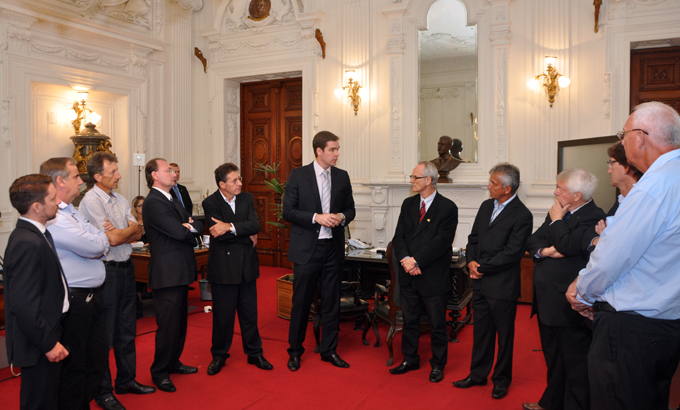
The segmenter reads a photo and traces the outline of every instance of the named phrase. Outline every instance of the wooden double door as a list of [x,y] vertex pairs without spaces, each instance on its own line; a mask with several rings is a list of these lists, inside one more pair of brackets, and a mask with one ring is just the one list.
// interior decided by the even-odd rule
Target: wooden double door
[[[288,258],[289,230],[275,227],[266,222],[276,221],[273,204],[281,201],[280,197],[267,188],[265,181],[274,177],[281,182],[287,180],[291,170],[302,165],[302,78],[241,84],[241,172],[243,179],[243,190],[253,195],[261,229],[258,235],[258,253],[260,264],[264,266],[291,267]],[[274,165],[280,164],[277,175],[269,175],[257,169],[256,164]]]
[[636,50],[631,50],[631,73],[630,106],[631,110],[640,103],[651,101],[658,101],[669,105],[680,113],[680,47],[667,47],[663,48]]

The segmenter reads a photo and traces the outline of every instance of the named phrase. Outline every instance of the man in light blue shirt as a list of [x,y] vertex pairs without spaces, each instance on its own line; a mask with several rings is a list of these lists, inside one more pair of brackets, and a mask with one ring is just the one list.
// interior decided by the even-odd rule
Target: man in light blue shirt
[[102,260],[109,249],[109,242],[105,233],[92,226],[80,212],[74,208],[72,202],[79,194],[79,188],[82,183],[75,161],[71,158],[50,158],[41,165],[40,172],[51,177],[57,192],[58,208],[57,217],[46,226],[52,236],[61,265],[69,287],[70,308],[63,322],[62,343],[71,353],[63,363],[59,400],[59,410],[84,409],[97,395],[101,386],[105,367],[108,361],[108,344],[106,330],[105,306],[100,289],[105,280],[105,270]]
[[639,105],[625,123],[624,130],[618,133],[624,147],[628,161],[645,174],[627,195],[600,238],[588,264],[568,290],[567,297],[575,310],[594,320],[593,339],[588,358],[592,409],[668,409],[670,383],[680,360],[680,207],[680,117],[674,109],[657,101]]

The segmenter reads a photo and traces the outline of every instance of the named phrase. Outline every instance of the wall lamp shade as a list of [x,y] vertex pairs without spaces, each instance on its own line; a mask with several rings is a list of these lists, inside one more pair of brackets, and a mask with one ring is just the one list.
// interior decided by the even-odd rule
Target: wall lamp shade
[[343,94],[343,91],[346,91],[348,98],[354,109],[355,115],[357,115],[360,104],[361,103],[362,87],[354,77],[356,77],[356,70],[346,70],[345,74],[347,78],[347,86],[344,86],[340,89],[333,90],[336,97],[341,98]]
[[527,82],[527,86],[532,89],[537,89],[542,85],[545,89],[547,91],[550,105],[551,108],[555,100],[555,97],[560,88],[565,88],[569,86],[571,81],[569,78],[563,75],[559,74],[555,67],[557,58],[552,56],[545,56],[546,72],[535,76]]

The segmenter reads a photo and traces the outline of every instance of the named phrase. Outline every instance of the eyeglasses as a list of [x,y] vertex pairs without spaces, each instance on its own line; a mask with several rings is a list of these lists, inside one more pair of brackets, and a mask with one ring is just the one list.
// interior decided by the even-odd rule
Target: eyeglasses
[[242,176],[238,176],[240,177],[233,179],[228,182],[234,184],[238,181],[242,181],[241,182],[243,181],[243,177]]
[[164,172],[172,174],[176,174],[176,171],[171,168],[167,168],[169,169],[162,170],[158,170],[158,172]]
[[611,168],[613,164],[614,163],[618,163],[618,161],[616,160],[608,160],[607,163],[608,168]]
[[409,176],[410,180],[416,180],[420,179],[427,178],[427,176],[422,176],[418,177],[418,176],[411,175]]
[[619,139],[619,140],[623,140],[625,138],[626,134],[630,132],[637,131],[641,132],[647,135],[649,135],[649,133],[641,129],[630,129],[632,130],[624,131],[620,131],[616,133],[616,134]]

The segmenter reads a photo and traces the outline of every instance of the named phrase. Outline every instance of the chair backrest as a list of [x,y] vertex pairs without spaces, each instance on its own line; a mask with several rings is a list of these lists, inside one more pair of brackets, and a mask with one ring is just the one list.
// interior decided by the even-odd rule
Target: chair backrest
[[393,246],[391,241],[387,244],[386,254],[386,258],[388,262],[391,284],[388,291],[388,304],[390,307],[389,315],[392,322],[396,321],[396,315],[397,311],[401,311],[400,302],[400,293],[399,288],[398,275],[395,269],[399,269],[400,265],[396,255],[393,251]]

